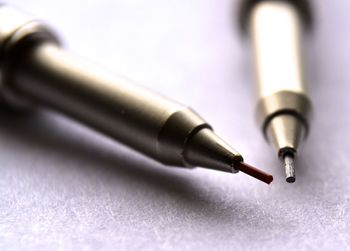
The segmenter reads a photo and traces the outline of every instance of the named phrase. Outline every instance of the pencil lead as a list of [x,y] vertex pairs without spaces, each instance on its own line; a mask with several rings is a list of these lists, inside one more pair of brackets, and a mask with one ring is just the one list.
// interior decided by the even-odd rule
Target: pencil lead
[[252,166],[242,162],[240,162],[237,168],[241,171],[255,178],[268,184],[269,184],[273,181],[273,177],[272,175],[265,172]]

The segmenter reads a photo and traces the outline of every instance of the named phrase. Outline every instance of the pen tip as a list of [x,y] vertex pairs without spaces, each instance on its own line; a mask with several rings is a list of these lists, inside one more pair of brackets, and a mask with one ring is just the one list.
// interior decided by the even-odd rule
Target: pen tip
[[285,173],[286,177],[286,181],[289,183],[294,183],[295,181],[295,169],[294,160],[294,156],[290,154],[286,154],[283,159],[284,161]]
[[241,171],[255,178],[268,184],[270,184],[273,180],[273,176],[267,173],[252,166],[242,162],[240,162],[237,168]]

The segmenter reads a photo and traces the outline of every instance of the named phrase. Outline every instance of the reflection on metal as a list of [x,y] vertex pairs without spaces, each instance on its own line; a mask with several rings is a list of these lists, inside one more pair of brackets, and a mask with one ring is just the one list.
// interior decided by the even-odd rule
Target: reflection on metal
[[200,166],[232,173],[238,171],[238,166],[243,160],[242,156],[234,150],[214,133],[206,122],[192,110],[186,107],[138,86],[121,77],[112,76],[104,71],[88,64],[83,60],[71,56],[68,52],[61,48],[59,41],[53,32],[40,22],[31,20],[10,7],[0,6],[0,41],[1,63],[0,67],[1,79],[0,93],[4,101],[17,106],[43,106],[64,114],[82,122],[103,133],[110,136],[135,149],[165,164],[186,167]]
[[[308,121],[311,105],[305,89],[303,67],[302,36],[304,32],[304,28],[305,20],[299,5],[302,1],[263,0],[261,1],[250,1],[251,5],[246,17],[247,27],[253,50],[254,60],[259,101],[257,110],[258,120],[268,141],[272,144],[276,152],[283,162],[287,159],[284,157],[288,154],[287,160],[296,154],[301,139],[307,134],[308,126]],[[287,178],[291,175],[292,171],[294,176],[294,169],[289,165],[285,165],[286,169]],[[293,178],[289,178],[290,182]]]

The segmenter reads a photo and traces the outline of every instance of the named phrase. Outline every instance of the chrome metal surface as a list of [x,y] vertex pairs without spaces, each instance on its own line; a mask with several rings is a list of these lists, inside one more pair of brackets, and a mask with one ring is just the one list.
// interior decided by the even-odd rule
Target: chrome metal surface
[[[284,0],[264,0],[260,1],[251,1],[250,10],[245,12],[247,16],[246,20],[249,34],[253,49],[254,61],[256,76],[258,99],[257,113],[258,121],[262,128],[266,139],[271,143],[279,157],[284,161],[284,154],[287,150],[293,153],[293,157],[297,153],[300,141],[307,135],[309,124],[309,118],[311,106],[306,89],[303,68],[303,57],[302,40],[305,29],[305,18],[301,6],[304,1],[300,1],[296,4],[294,1]],[[291,173],[290,165],[286,165],[286,172]]]
[[252,10],[250,26],[250,32],[253,46],[259,97],[266,97],[280,91],[289,91],[299,93],[303,93],[305,89],[302,64],[301,41],[301,33],[302,33],[300,20],[296,9],[289,3],[282,1],[269,1],[260,1]]
[[293,155],[286,154],[288,155],[285,155],[283,159],[284,159],[285,169],[286,181],[289,183],[294,183],[295,181],[295,174],[294,159]]
[[[243,161],[242,157],[217,136],[213,132],[210,127],[202,118],[189,108],[136,85],[126,78],[116,76],[73,56],[59,45],[58,40],[50,29],[38,22],[27,19],[16,19],[17,12],[9,8],[0,7],[0,43],[1,59],[0,72],[2,77],[0,91],[5,101],[13,105],[45,107],[69,116],[84,123],[93,128],[165,164],[185,167],[200,166],[230,172],[236,172],[235,166],[237,162]],[[11,22],[10,29],[6,28],[8,17]],[[15,23],[11,18],[15,17]]]
[[294,149],[295,154],[299,148],[299,144],[301,140],[305,134],[305,128],[300,120],[296,116],[288,114],[284,114],[273,117],[272,119],[268,124],[266,131],[266,136],[269,141],[272,145],[280,158],[282,159],[284,155],[284,149]]

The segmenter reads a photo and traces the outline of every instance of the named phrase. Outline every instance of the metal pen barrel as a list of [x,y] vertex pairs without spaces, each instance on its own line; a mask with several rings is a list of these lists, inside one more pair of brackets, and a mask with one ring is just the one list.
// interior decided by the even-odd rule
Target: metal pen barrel
[[242,156],[215,134],[212,129],[202,118],[189,108],[162,96],[134,84],[129,80],[117,76],[74,56],[60,46],[59,38],[42,22],[33,20],[20,12],[10,7],[0,5],[0,99],[6,104],[19,107],[39,107],[48,108],[77,120],[164,164],[182,167],[193,167],[198,166],[232,173],[236,173],[240,170],[267,183],[272,182],[272,176],[244,163]]
[[[189,109],[179,104],[136,85],[130,81],[110,74],[95,66],[89,65],[82,60],[74,57],[54,43],[46,42],[34,46],[21,55],[12,74],[12,90],[18,98],[38,106],[44,106],[65,114],[86,124],[156,159],[160,160],[164,163],[181,166],[185,165],[183,156],[168,156],[167,152],[172,146],[164,145],[162,138],[162,130],[166,130],[167,124],[170,126],[176,119],[185,118],[189,120],[187,128],[180,122],[183,128],[179,128],[183,135],[175,135],[179,138],[187,136],[193,128],[210,128],[205,121]],[[181,147],[174,142],[173,148]],[[183,149],[177,149],[178,153]]]
[[309,117],[311,105],[306,89],[303,62],[303,35],[309,26],[310,19],[308,2],[304,0],[264,0],[260,1],[254,0],[247,0],[244,5],[241,20],[252,44],[254,66],[257,85],[258,101],[257,111],[258,121],[266,138],[274,148],[278,156],[285,163],[286,180],[293,183],[295,179],[294,168],[294,159],[297,153],[300,143],[307,133],[309,125]]

